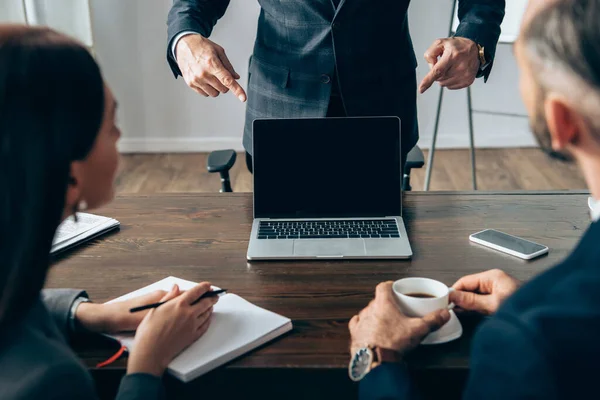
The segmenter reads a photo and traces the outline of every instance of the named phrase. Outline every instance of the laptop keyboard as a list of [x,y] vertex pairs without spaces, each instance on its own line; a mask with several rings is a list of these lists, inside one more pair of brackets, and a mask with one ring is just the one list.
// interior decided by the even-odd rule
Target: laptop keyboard
[[386,219],[382,220],[342,220],[296,221],[261,221],[259,226],[258,239],[329,239],[352,238],[399,238],[400,236],[396,220],[392,219]]

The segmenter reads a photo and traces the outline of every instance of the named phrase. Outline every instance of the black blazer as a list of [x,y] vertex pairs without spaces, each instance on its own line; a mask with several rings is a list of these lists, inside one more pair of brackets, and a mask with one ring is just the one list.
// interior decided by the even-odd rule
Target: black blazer
[[[261,6],[257,36],[250,66],[244,146],[251,153],[252,121],[256,118],[272,117],[289,118],[326,116],[332,86],[331,80],[337,67],[340,88],[347,114],[351,116],[398,116],[402,120],[403,148],[405,154],[416,144],[418,137],[416,113],[416,85],[415,68],[417,64],[408,27],[407,11],[410,0],[342,0],[337,10],[331,0],[258,0]],[[181,74],[171,52],[172,42],[176,35],[184,31],[194,31],[208,37],[216,23],[224,15],[230,0],[174,0],[168,19],[168,61],[176,77]],[[459,16],[461,20],[457,35],[472,39],[486,48],[488,58],[493,59],[505,8],[505,0],[460,0],[459,5]]]
[[[494,316],[483,323],[475,337],[472,349],[469,380],[464,393],[464,399],[512,399],[566,399],[597,398],[600,352],[600,222],[595,222],[588,230],[573,253],[561,264],[544,273],[521,288],[506,302]],[[360,399],[413,399],[418,396],[404,369],[398,365],[388,364],[375,369],[361,382]]]
[[[35,301],[31,308],[23,314],[22,319],[0,332],[0,400],[53,399],[97,400],[96,386],[92,376],[69,345],[70,340],[85,333],[78,330],[74,331],[70,325],[70,310],[77,297],[88,297],[84,291],[70,289],[44,289],[40,299]],[[143,373],[133,373],[123,377],[115,400],[165,400],[166,396],[161,378]]]

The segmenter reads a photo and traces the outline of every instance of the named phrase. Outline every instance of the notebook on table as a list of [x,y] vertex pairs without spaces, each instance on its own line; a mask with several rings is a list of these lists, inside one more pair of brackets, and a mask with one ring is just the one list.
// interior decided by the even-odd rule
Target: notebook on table
[[72,216],[66,219],[57,229],[53,242],[51,250],[51,254],[55,254],[59,253],[86,242],[119,228],[120,224],[117,220],[111,218],[85,213],[77,213],[77,223]]
[[[168,372],[183,382],[188,382],[260,346],[293,329],[291,320],[272,312],[259,307],[234,294],[228,293],[221,296],[214,308],[211,324],[207,332],[172,361],[168,367]],[[170,291],[175,283],[182,290],[187,290],[194,287],[197,283],[173,277],[169,277],[111,301],[112,302],[123,301],[158,290]],[[134,344],[134,334],[123,334],[110,336],[118,341],[130,351]],[[219,289],[213,286],[213,290]]]

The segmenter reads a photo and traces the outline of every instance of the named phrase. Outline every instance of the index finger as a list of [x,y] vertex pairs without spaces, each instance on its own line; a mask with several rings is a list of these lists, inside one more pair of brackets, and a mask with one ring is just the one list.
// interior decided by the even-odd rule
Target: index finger
[[450,66],[450,58],[449,53],[444,53],[444,54],[434,67],[430,71],[423,79],[419,88],[420,93],[424,93],[428,89],[429,89],[434,82],[442,77],[447,71]]
[[199,284],[188,290],[182,295],[182,299],[185,303],[190,305],[199,299],[203,295],[207,292],[211,290],[211,284],[207,282],[203,282]]
[[387,312],[391,306],[392,307],[397,310],[398,305],[396,297],[393,291],[393,282],[389,281],[378,284],[376,290],[376,295],[374,299],[369,306],[370,309],[377,310],[374,312]]
[[375,298],[378,300],[390,300],[395,301],[393,294],[392,285],[393,287],[393,282],[391,281],[387,281],[379,284],[376,288],[376,293]]
[[216,75],[216,76],[222,84],[233,92],[240,101],[245,102],[247,98],[246,94],[244,90],[234,78],[230,72],[223,67]]
[[232,64],[226,54],[224,49],[220,48],[217,51],[221,60],[225,67],[232,75],[235,79],[239,79],[240,75],[236,72]]
[[485,273],[479,273],[477,274],[473,274],[465,276],[459,279],[452,287],[457,290],[463,291],[476,292],[483,292],[485,288]]

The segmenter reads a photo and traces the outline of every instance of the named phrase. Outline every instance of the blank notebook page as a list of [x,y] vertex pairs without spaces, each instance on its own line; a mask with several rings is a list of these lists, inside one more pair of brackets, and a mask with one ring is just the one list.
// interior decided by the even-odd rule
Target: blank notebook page
[[[173,375],[186,382],[195,378],[259,346],[292,329],[292,325],[289,319],[254,305],[238,296],[233,294],[227,294],[220,297],[219,302],[215,305],[210,327],[206,333],[171,362],[168,369]],[[174,284],[178,284],[181,290],[187,290],[193,287],[196,283],[173,277],[169,277],[149,286],[116,299],[110,302],[127,300],[157,290],[170,291]],[[116,335],[111,337],[117,339],[131,351],[133,345],[133,335]]]

